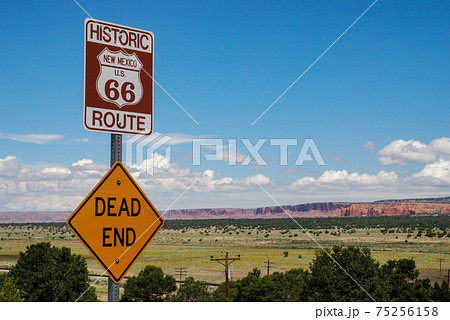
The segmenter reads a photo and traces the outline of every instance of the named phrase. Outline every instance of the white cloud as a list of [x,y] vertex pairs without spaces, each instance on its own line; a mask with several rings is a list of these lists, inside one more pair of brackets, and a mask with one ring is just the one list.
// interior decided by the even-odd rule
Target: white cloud
[[419,172],[412,175],[411,181],[418,184],[437,185],[450,186],[450,160],[445,160],[442,156],[438,161],[426,165],[424,169]]
[[[419,141],[411,140],[406,141],[402,139],[399,139],[392,142],[388,145],[378,152],[379,156],[378,162],[384,165],[390,165],[407,166],[408,162],[423,163],[430,163],[436,160],[437,150]],[[443,143],[442,142],[437,145],[441,147]],[[437,143],[435,139],[431,144]]]
[[82,159],[72,164],[70,170],[73,174],[82,172],[92,174],[98,175],[99,174],[103,174],[107,172],[109,168],[110,167],[105,164],[97,163],[93,161],[90,159]]
[[258,174],[251,177],[248,177],[243,180],[246,185],[254,185],[256,180],[256,182],[257,184],[262,185],[267,185],[272,183],[270,179],[270,178],[267,177],[261,174]]
[[3,176],[8,177],[12,177],[18,174],[21,168],[21,161],[14,156],[8,156],[3,159],[0,159],[0,177]]
[[375,150],[377,148],[373,141],[369,140],[368,142],[364,144],[361,148],[363,150]]
[[446,137],[444,137],[437,139],[433,140],[430,144],[430,148],[435,154],[440,155],[450,155],[450,138]]
[[12,140],[26,143],[47,144],[51,142],[54,142],[63,139],[64,137],[63,135],[51,134],[0,134],[0,138]]
[[72,164],[72,167],[79,166],[81,167],[87,165],[87,164],[91,164],[94,162],[90,159],[82,159]]
[[337,170],[339,171],[331,170],[327,170],[317,179],[319,182],[328,183],[334,182],[340,180],[346,179],[348,176],[348,172],[345,170]]
[[34,171],[30,168],[22,168],[20,160],[13,156],[9,156],[0,160],[0,197],[1,209],[5,210],[68,210],[73,209],[76,204],[74,199],[78,200],[86,195],[94,185],[98,182],[102,175],[100,174],[95,175],[87,170],[79,170],[74,172],[69,168],[54,166],[44,168],[38,171]]
[[376,188],[384,186],[395,187],[398,183],[398,175],[394,172],[381,171],[375,175],[370,175],[366,173],[350,173],[346,170],[326,170],[321,176],[316,179],[312,177],[304,177],[297,180],[290,185],[290,188],[296,190],[301,190],[306,188],[315,190],[320,189],[341,189],[346,190],[354,188]]
[[[423,167],[421,171],[414,173],[407,171],[388,171],[382,170],[377,173],[368,173],[350,172],[346,170],[326,170],[318,176],[308,176],[302,177],[293,182],[273,181],[268,176],[261,174],[234,178],[209,169],[198,171],[188,168],[181,168],[178,163],[167,161],[165,166],[156,170],[154,176],[145,172],[145,168],[151,165],[170,160],[155,152],[152,157],[140,164],[129,167],[129,171],[152,201],[158,207],[167,207],[183,193],[187,193],[176,203],[175,208],[216,207],[244,207],[274,205],[258,185],[262,186],[279,201],[292,204],[315,201],[341,201],[361,199],[380,199],[406,193],[407,197],[445,195],[450,189],[450,159],[444,155]],[[13,156],[8,156],[0,160],[0,210],[73,210],[107,172],[110,166],[87,159],[82,159],[67,167],[56,164],[42,164],[38,166],[22,166],[21,160]],[[447,139],[437,139],[427,147],[445,154]],[[285,169],[284,173],[300,173],[300,168]],[[401,180],[397,174],[403,174]]]
[[402,179],[398,178],[398,174],[411,174],[410,170],[398,170],[389,172],[382,170],[376,174],[358,173],[350,173],[346,170],[328,170],[324,172],[317,178],[308,176],[300,178],[290,185],[290,189],[310,193],[319,191],[322,192],[335,192],[346,193],[351,192],[355,194],[361,193],[365,190],[370,190],[374,192],[382,192],[395,194],[399,192],[408,192],[410,196],[418,191],[422,192],[427,191],[443,192],[447,194],[450,187],[450,160],[443,155],[437,160],[428,164],[420,171]]
[[41,173],[46,174],[56,174],[67,175],[71,173],[70,169],[66,168],[58,167],[48,167],[50,168],[45,168],[41,170]]
[[[80,159],[67,168],[59,166],[51,165],[37,170],[30,167],[21,168],[20,161],[12,155],[0,160],[0,210],[74,210],[79,203],[92,189],[104,175],[108,169],[107,165],[95,162],[90,159]],[[152,200],[158,199],[168,206],[168,201],[173,201],[181,194],[198,178],[198,180],[189,191],[196,198],[200,198],[202,203],[209,203],[210,206],[214,206],[214,194],[228,195],[234,197],[240,197],[242,192],[248,193],[259,189],[255,181],[262,185],[268,185],[272,183],[270,179],[262,174],[236,179],[229,177],[219,177],[211,168],[200,172],[194,172],[187,168],[180,168],[178,164],[171,162],[156,171],[154,176],[142,171],[146,165],[152,165],[153,158],[158,162],[165,160],[164,156],[154,153],[152,158],[139,165],[132,166],[129,170],[143,190],[149,195]]]

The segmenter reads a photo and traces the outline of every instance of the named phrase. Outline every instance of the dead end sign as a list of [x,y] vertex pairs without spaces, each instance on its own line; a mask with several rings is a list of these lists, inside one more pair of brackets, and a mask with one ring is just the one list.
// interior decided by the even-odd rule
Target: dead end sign
[[121,162],[117,162],[94,188],[67,220],[67,224],[110,276],[115,283],[119,283],[131,267],[164,224],[164,220]]
[[149,135],[153,129],[153,108],[154,36],[151,32],[110,23],[88,18],[85,22],[84,105],[84,118],[83,125],[86,130],[106,132],[120,134],[144,134]]

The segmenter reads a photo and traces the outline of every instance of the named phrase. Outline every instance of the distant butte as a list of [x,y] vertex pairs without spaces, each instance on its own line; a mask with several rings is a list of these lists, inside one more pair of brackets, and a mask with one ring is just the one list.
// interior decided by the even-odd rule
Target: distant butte
[[[389,216],[423,214],[450,214],[450,197],[443,198],[402,199],[382,200],[362,203],[340,202],[330,202],[310,203],[295,205],[284,205],[281,207],[267,207],[248,209],[225,208],[207,209],[194,209],[172,210],[166,212],[164,218],[169,220],[180,219],[236,219],[277,218],[287,218],[288,216],[284,211],[293,217],[346,217],[369,216]],[[70,214],[70,212],[0,212],[0,223],[32,223],[65,222]]]

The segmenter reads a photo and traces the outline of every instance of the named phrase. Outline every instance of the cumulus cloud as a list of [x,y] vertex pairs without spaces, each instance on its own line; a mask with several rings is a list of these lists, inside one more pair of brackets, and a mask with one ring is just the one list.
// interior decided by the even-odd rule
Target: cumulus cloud
[[[342,201],[355,199],[359,197],[374,198],[392,197],[404,192],[410,197],[417,196],[429,192],[426,196],[445,195],[450,189],[450,161],[447,148],[448,138],[434,139],[428,146],[403,141],[403,144],[414,145],[417,150],[431,150],[430,154],[441,154],[438,158],[425,164],[421,171],[411,172],[403,169],[392,171],[382,170],[376,173],[363,173],[344,170],[325,170],[317,176],[311,173],[294,181],[274,181],[268,176],[261,174],[236,178],[227,176],[210,169],[201,170],[197,167],[185,168],[156,152],[148,159],[139,164],[127,165],[131,174],[156,206],[167,207],[182,194],[187,193],[177,204],[178,208],[238,206],[244,207],[274,205],[258,185],[262,186],[277,199],[286,203],[296,203],[316,201]],[[23,166],[22,161],[14,156],[7,156],[0,160],[0,210],[73,210],[86,196],[105,174],[110,169],[108,165],[96,162],[91,159],[81,159],[66,167],[58,165]],[[301,168],[287,168],[279,172],[290,174],[300,174]],[[158,166],[152,175],[147,169],[155,164]],[[411,161],[410,154],[406,161]]]
[[424,169],[417,173],[413,174],[410,181],[417,184],[435,185],[450,186],[450,160],[445,160],[442,156],[438,161],[426,165]]
[[[22,168],[20,160],[12,155],[0,160],[0,210],[73,210],[101,179],[109,168],[107,165],[95,162],[90,159],[82,159],[75,162],[69,167],[56,166],[52,165],[37,170],[30,167]],[[256,180],[260,185],[267,185],[271,183],[271,179],[261,174],[235,179],[228,177],[220,177],[213,170],[209,169],[202,171],[193,171],[188,168],[180,168],[178,164],[155,152],[151,157],[140,164],[127,167],[130,172],[144,191],[153,197],[167,201],[175,199],[186,190],[196,180],[189,192],[203,196],[203,201],[212,199],[210,194],[219,193],[223,194],[234,193],[238,194],[252,190],[257,190]],[[153,175],[146,170],[151,166],[162,163],[167,161],[163,167],[156,169]]]
[[85,159],[75,162],[71,167],[52,166],[48,166],[38,170],[34,170],[30,167],[22,167],[21,161],[13,156],[8,156],[0,160],[0,209],[5,210],[70,210],[75,208],[79,203],[80,199],[84,198],[106,172],[108,168],[105,164],[96,163],[89,159]]
[[290,185],[290,188],[295,190],[300,189],[336,189],[347,190],[353,188],[367,188],[365,187],[375,188],[385,186],[395,186],[398,182],[398,175],[394,172],[381,171],[375,175],[370,175],[366,173],[350,173],[346,170],[326,170],[319,178],[308,177],[304,177],[297,180]]
[[46,174],[54,174],[67,175],[71,173],[70,169],[66,168],[58,167],[49,167],[41,170],[41,173]]
[[322,192],[329,191],[345,192],[351,190],[358,192],[362,190],[383,190],[387,192],[407,191],[416,190],[422,191],[427,190],[433,190],[440,192],[446,188],[450,188],[450,160],[442,155],[439,159],[431,163],[426,164],[424,168],[420,171],[402,179],[398,178],[398,174],[411,174],[410,170],[402,170],[388,171],[382,170],[375,174],[359,173],[356,172],[350,173],[346,170],[327,170],[321,174],[318,178],[307,176],[294,181],[290,186],[290,190],[297,190],[307,192],[318,191]]
[[363,150],[375,150],[377,148],[373,141],[369,140],[368,142],[364,144],[361,148]]
[[106,172],[109,168],[106,164],[97,163],[90,159],[82,159],[72,164],[70,168],[71,173],[83,172],[91,174],[102,174]]
[[250,177],[248,177],[243,180],[245,183],[245,185],[254,185],[255,182],[260,185],[266,185],[271,184],[271,179],[261,174],[257,174],[257,175]]
[[87,165],[87,164],[91,164],[94,162],[90,159],[82,159],[72,164],[72,167],[79,166],[81,167]]
[[426,164],[434,162],[441,155],[450,155],[450,138],[443,137],[434,140],[428,145],[416,140],[410,140],[406,141],[402,139],[395,140],[378,152],[379,156],[378,162],[384,165],[388,165],[407,166],[409,162]]
[[3,159],[0,159],[0,176],[11,177],[17,175],[20,170],[21,166],[21,161],[14,156],[8,156]]
[[437,139],[433,140],[430,144],[430,148],[435,154],[446,155],[450,155],[450,138],[446,137],[444,137]]

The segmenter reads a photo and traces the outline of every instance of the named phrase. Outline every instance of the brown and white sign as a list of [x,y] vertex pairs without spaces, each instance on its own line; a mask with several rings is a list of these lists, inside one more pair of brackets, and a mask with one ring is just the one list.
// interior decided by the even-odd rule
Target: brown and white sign
[[153,130],[153,86],[154,36],[151,32],[110,23],[88,18],[85,22],[85,59],[84,82],[84,120],[83,125],[86,130],[114,133],[137,134],[150,134]]

